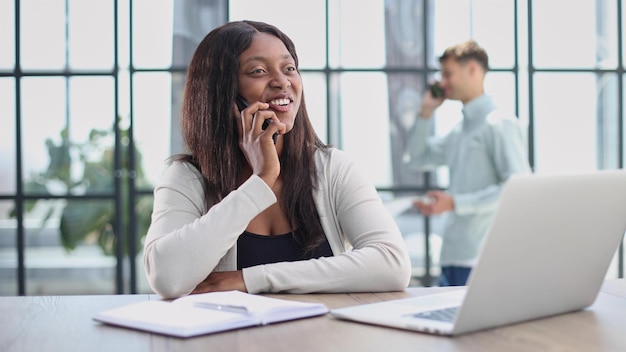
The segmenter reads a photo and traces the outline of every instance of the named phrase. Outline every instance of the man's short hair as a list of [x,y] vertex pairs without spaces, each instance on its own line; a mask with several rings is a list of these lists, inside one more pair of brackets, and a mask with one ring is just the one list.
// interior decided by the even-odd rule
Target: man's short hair
[[453,45],[447,48],[439,58],[439,62],[441,63],[450,58],[460,63],[465,63],[471,60],[478,62],[486,73],[489,69],[488,56],[485,50],[474,40],[469,40],[464,42]]

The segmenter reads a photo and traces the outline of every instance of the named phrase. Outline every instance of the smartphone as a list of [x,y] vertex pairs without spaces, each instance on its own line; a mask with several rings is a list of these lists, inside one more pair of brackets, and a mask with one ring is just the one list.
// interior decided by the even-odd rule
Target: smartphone
[[245,109],[248,105],[244,98],[239,95],[237,95],[236,98],[236,103],[239,111],[241,111]]
[[[237,94],[236,99],[236,103],[239,110],[240,111],[244,110],[249,105],[244,98]],[[262,129],[264,130],[268,127],[271,120],[269,119],[265,119],[262,125]],[[277,140],[278,135],[277,131],[272,137],[274,142],[275,145]]]
[[444,97],[445,93],[444,89],[443,89],[438,81],[436,81],[428,86],[431,94],[434,98],[440,98]]
[[414,201],[416,201],[426,204],[424,205],[429,205],[435,202],[435,200],[433,197],[424,195],[422,195],[414,198]]

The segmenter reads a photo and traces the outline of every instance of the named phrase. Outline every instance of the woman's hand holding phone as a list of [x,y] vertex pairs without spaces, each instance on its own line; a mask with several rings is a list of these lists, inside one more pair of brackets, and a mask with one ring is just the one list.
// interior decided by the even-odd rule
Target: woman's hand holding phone
[[[244,109],[248,107],[248,103],[246,102],[244,98],[239,95],[238,94],[236,98],[236,102],[239,112],[243,111]],[[266,129],[269,125],[271,123],[271,119],[265,119],[262,125],[262,130],[266,130]],[[274,143],[275,145],[276,143],[279,132],[277,130],[272,136]]]
[[240,111],[240,117],[238,120],[240,135],[240,147],[244,154],[252,170],[252,172],[262,178],[268,185],[272,186],[280,174],[280,164],[275,143],[275,136],[285,130],[285,125],[279,120],[274,111],[268,109],[270,104],[258,102],[247,105],[243,99],[238,99],[237,104],[237,108],[244,107]]

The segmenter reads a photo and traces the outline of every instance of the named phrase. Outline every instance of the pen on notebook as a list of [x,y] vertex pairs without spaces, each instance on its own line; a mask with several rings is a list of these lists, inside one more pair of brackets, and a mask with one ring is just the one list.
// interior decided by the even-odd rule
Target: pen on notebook
[[196,307],[216,310],[235,313],[246,314],[251,314],[245,306],[232,305],[226,304],[219,304],[207,302],[198,302],[194,303],[195,308]]

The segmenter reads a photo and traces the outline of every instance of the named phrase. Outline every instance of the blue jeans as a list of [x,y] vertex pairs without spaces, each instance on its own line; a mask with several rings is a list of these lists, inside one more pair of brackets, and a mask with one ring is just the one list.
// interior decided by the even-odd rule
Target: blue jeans
[[466,285],[467,280],[469,276],[471,269],[470,267],[450,266],[443,266],[441,272],[438,282],[438,286],[462,286]]

